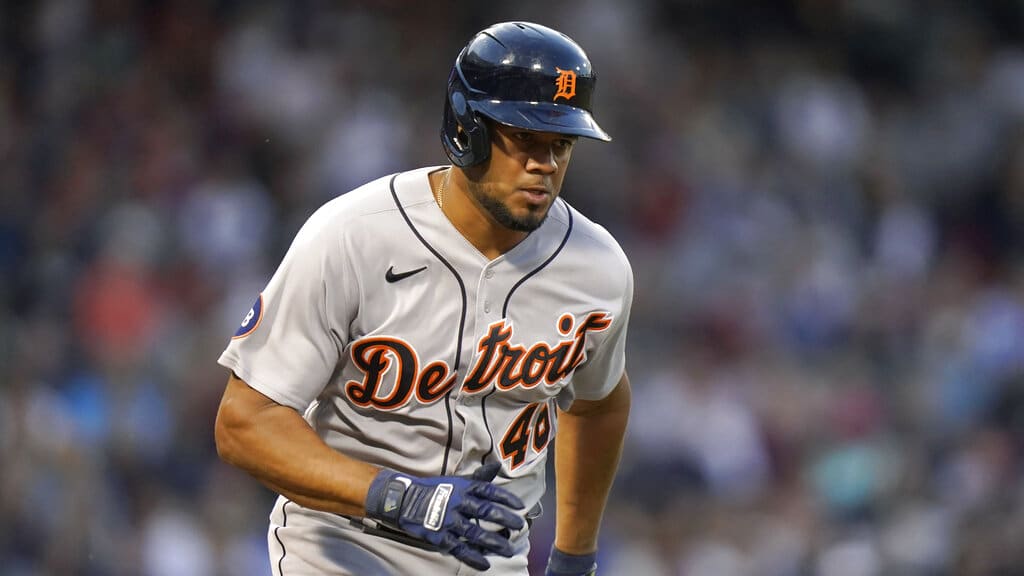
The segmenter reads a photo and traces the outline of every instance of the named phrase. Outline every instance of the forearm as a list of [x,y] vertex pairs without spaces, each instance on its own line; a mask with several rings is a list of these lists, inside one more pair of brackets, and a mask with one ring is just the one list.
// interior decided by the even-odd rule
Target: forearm
[[251,453],[245,460],[232,463],[250,473],[268,488],[305,507],[334,513],[360,516],[365,515],[365,498],[370,482],[380,469],[347,457],[329,448],[311,431],[313,439],[299,439],[276,446],[269,433],[257,442],[263,446],[259,451]]
[[218,451],[224,460],[250,473],[268,487],[304,506],[335,513],[359,515],[364,514],[366,493],[370,483],[378,471],[377,467],[348,457],[328,447],[296,411],[271,402],[240,380],[232,376],[217,416],[216,437]]
[[630,404],[630,391],[628,378],[624,375],[615,391],[607,398],[599,402],[576,402],[568,412],[560,413],[555,445],[556,493],[556,533],[555,544],[558,549],[571,554],[583,554],[596,550],[598,534],[607,499],[620,459]]

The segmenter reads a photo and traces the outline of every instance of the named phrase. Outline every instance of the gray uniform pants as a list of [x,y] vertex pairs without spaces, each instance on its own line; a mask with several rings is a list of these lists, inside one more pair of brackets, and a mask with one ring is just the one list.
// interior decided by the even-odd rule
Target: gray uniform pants
[[487,555],[492,567],[486,572],[479,572],[450,556],[434,551],[419,548],[378,535],[367,533],[342,516],[306,509],[280,496],[272,510],[268,535],[269,556],[274,576],[436,576],[528,576],[527,554],[529,550],[528,528],[514,533],[511,538],[516,555],[508,559],[494,555]]

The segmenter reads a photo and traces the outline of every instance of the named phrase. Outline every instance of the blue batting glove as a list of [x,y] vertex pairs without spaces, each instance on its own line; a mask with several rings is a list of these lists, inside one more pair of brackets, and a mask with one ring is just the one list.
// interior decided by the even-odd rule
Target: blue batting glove
[[552,545],[547,567],[545,572],[545,576],[592,576],[596,575],[597,566],[596,559],[596,552],[582,555],[574,555],[563,552]]
[[492,463],[482,467],[469,478],[454,476],[419,478],[388,469],[381,470],[372,482],[366,498],[367,516],[431,544],[477,570],[485,571],[491,566],[483,554],[492,553],[510,558],[514,553],[509,539],[495,531],[484,529],[475,521],[487,521],[511,530],[521,530],[525,524],[523,517],[512,511],[526,507],[522,501],[512,493],[491,483],[500,468],[500,463]]

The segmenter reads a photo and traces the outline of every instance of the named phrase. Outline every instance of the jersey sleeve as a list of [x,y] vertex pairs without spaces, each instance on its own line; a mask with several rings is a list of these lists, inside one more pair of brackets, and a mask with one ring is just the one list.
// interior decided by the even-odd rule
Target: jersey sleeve
[[353,276],[345,274],[345,261],[339,234],[331,224],[330,211],[323,207],[303,225],[276,271],[218,361],[255,389],[278,403],[304,412],[325,387],[335,370],[348,339],[347,328],[350,322],[344,280]]
[[634,288],[634,280],[631,268],[623,253],[621,256],[624,263],[624,277],[620,309],[611,326],[609,334],[600,345],[574,373],[571,385],[558,396],[558,405],[567,410],[575,398],[591,401],[603,399],[615,389],[625,371],[625,361],[626,339]]

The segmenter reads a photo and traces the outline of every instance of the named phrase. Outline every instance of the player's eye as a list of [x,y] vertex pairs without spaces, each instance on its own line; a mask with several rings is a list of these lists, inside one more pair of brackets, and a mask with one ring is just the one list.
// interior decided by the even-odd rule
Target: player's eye
[[561,138],[554,141],[552,145],[552,149],[556,154],[563,155],[568,153],[572,148],[576,141],[572,139]]
[[533,133],[524,131],[520,132],[516,132],[513,134],[513,138],[518,141],[524,143],[530,143],[533,139]]

